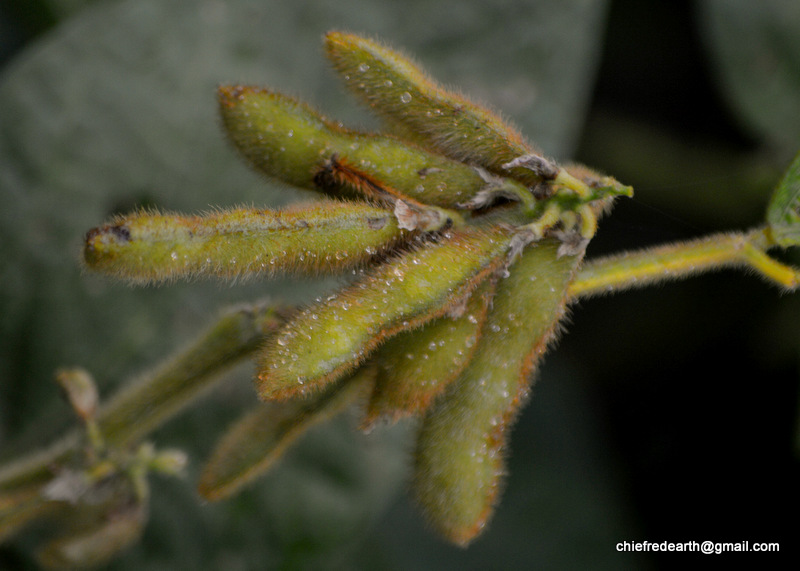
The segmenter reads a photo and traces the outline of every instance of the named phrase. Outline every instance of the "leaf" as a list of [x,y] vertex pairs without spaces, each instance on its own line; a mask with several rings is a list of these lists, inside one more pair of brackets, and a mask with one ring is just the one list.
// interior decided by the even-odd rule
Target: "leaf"
[[729,100],[743,122],[758,136],[777,146],[784,152],[795,153],[800,139],[800,3],[782,0],[764,0],[756,3],[746,0],[704,0],[700,5],[706,41],[725,89],[723,93]]
[[794,159],[783,178],[775,189],[767,210],[767,219],[773,239],[781,246],[786,247],[800,245],[800,153]]
[[41,4],[47,6],[61,19],[72,15],[94,4],[98,4],[108,0],[40,0]]

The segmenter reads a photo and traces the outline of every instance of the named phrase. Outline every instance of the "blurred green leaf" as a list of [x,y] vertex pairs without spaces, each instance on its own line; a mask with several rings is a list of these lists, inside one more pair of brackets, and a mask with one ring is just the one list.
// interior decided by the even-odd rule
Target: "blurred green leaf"
[[764,0],[757,2],[746,0],[704,0],[700,5],[705,37],[724,88],[724,94],[746,126],[757,136],[766,140],[785,152],[794,153],[800,142],[800,3],[789,0]]
[[800,153],[794,160],[775,190],[768,207],[767,218],[773,237],[778,244],[784,247],[800,245]]
[[93,4],[97,4],[106,0],[41,0],[41,3],[49,7],[50,10],[59,17],[62,18],[72,15],[83,9],[87,8]]

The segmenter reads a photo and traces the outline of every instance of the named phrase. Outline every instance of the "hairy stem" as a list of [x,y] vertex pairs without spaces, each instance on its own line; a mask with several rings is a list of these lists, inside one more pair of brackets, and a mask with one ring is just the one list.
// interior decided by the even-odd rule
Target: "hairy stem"
[[746,233],[725,233],[712,235],[692,241],[678,243],[605,257],[587,262],[581,269],[576,279],[568,289],[571,298],[584,298],[607,293],[615,293],[637,287],[645,287],[661,281],[681,279],[704,272],[723,268],[740,267],[753,270],[766,279],[789,290],[794,290],[800,283],[800,271],[777,261],[766,254],[766,250],[774,245],[766,229],[758,228]]
[[97,418],[98,426],[108,445],[122,445],[136,442],[168,420],[194,401],[196,397],[211,387],[219,374],[255,351],[264,341],[266,336],[277,330],[283,320],[272,306],[255,306],[228,312],[199,339],[186,350],[137,382],[130,384],[99,410]]

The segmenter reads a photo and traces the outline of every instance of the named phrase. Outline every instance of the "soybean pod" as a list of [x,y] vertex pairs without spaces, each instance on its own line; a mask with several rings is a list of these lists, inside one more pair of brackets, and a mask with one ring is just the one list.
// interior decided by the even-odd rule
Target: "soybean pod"
[[495,287],[496,279],[486,279],[454,315],[445,315],[431,322],[419,330],[402,332],[381,347],[375,357],[377,368],[376,386],[367,408],[367,413],[363,425],[368,427],[381,417],[396,420],[405,416],[423,414],[435,400],[468,364],[476,349]]
[[348,130],[339,123],[328,121],[310,107],[282,94],[263,88],[243,86],[224,86],[219,89],[220,109],[224,125],[232,142],[255,168],[283,182],[301,188],[317,190],[338,196],[365,198],[405,198],[444,208],[470,208],[470,201],[482,192],[490,191],[524,203],[530,210],[536,201],[530,191],[518,182],[489,175],[480,169],[406,143],[393,137]]
[[236,278],[262,274],[297,273],[311,275],[357,267],[373,256],[407,237],[408,233],[400,229],[397,218],[391,211],[366,204],[329,201],[318,201],[310,204],[288,207],[282,210],[238,209],[215,212],[205,216],[187,216],[154,212],[140,212],[115,218],[107,224],[89,231],[85,237],[84,262],[92,269],[137,283],[159,282],[202,275],[224,278]]
[[509,271],[511,275],[499,281],[476,353],[460,377],[450,385],[443,398],[438,400],[424,419],[418,439],[413,480],[413,491],[432,526],[454,543],[465,545],[480,532],[490,516],[500,490],[504,467],[503,455],[509,428],[527,397],[532,376],[543,354],[556,335],[559,323],[565,312],[566,290],[584,254],[559,256],[560,241],[546,239],[529,245]]
[[376,268],[365,277],[326,299],[321,300],[300,312],[273,338],[269,340],[262,356],[257,384],[261,398],[279,400],[318,390],[355,368],[388,338],[402,331],[418,327],[456,307],[483,281],[503,266],[514,237],[513,231],[500,227],[485,229],[472,228],[453,232],[439,241],[405,253]]

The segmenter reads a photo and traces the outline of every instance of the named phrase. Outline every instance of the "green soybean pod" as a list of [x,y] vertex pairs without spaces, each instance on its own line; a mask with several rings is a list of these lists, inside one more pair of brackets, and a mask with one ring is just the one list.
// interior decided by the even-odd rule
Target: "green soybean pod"
[[337,132],[330,123],[326,121],[309,107],[287,96],[262,88],[246,86],[221,86],[218,90],[219,107],[224,127],[232,143],[253,166],[272,177],[293,186],[309,189],[316,189],[314,178],[329,157],[341,146]]
[[481,282],[495,272],[503,264],[514,236],[511,230],[499,227],[484,229],[470,228],[450,233],[449,237],[405,253],[376,268],[359,281],[301,311],[275,336],[268,341],[261,359],[257,384],[260,396],[266,400],[280,400],[318,390],[354,369],[386,339],[404,330],[412,329],[446,313],[463,301]]
[[403,142],[393,137],[352,131],[326,119],[310,107],[282,94],[263,88],[243,86],[224,86],[219,89],[220,113],[230,139],[247,161],[260,171],[285,183],[302,188],[321,191],[336,196],[379,199],[390,198],[408,199],[443,208],[455,208],[467,203],[482,191],[490,189],[531,205],[535,201],[529,190],[513,180],[488,177],[478,169]]
[[138,541],[147,521],[148,510],[145,505],[139,503],[120,507],[114,509],[113,517],[98,517],[94,524],[86,525],[76,524],[76,528],[64,535],[47,543],[37,554],[38,563],[45,569],[79,569],[99,567],[107,564],[122,551]]
[[[385,191],[401,199],[410,198],[425,204],[447,208],[471,209],[475,200],[488,193],[523,203],[529,211],[535,209],[536,200],[529,189],[515,180],[494,176],[483,170],[401,142],[392,137],[377,135],[351,135],[341,153],[329,161],[329,171],[335,176],[343,168],[359,173],[365,182],[372,181],[377,186],[385,187]],[[360,187],[358,176],[347,177],[345,173],[344,182],[352,187]]]
[[558,324],[565,312],[566,290],[581,260],[583,254],[558,256],[559,241],[547,239],[529,245],[510,269],[510,276],[500,280],[476,353],[463,373],[434,405],[424,419],[418,438],[412,490],[433,528],[455,544],[466,545],[482,530],[491,515],[500,490],[504,467],[503,453],[509,430],[520,406],[527,398],[531,376],[548,345],[556,335]]
[[487,279],[473,293],[456,315],[445,315],[429,323],[419,330],[402,332],[381,346],[374,358],[377,365],[376,384],[369,403],[363,425],[367,429],[382,417],[397,420],[403,417],[423,413],[468,364],[477,346],[497,280]]
[[248,209],[242,208],[211,213],[205,216],[186,216],[153,212],[140,212],[115,218],[110,223],[87,232],[83,251],[85,264],[90,269],[138,283],[159,282],[208,274],[222,278],[238,278],[260,274],[291,273],[314,274],[357,267],[375,255],[409,236],[399,227],[397,218],[392,211],[362,203],[320,201],[278,210]]
[[350,404],[367,395],[374,382],[375,367],[362,367],[352,376],[307,399],[288,401],[284,403],[261,403],[234,424],[219,441],[202,471],[198,487],[199,494],[206,500],[217,501],[231,496],[247,484],[269,470],[283,455],[286,449],[311,428],[331,418],[346,409]]
[[536,149],[516,130],[491,111],[439,86],[408,58],[374,41],[351,34],[331,32],[324,37],[328,56],[350,90],[369,105],[373,111],[392,124],[401,136],[457,160],[479,165],[497,174],[510,174],[531,187],[543,181],[539,173],[524,168],[514,168],[510,171],[503,166],[522,156],[538,155]]

